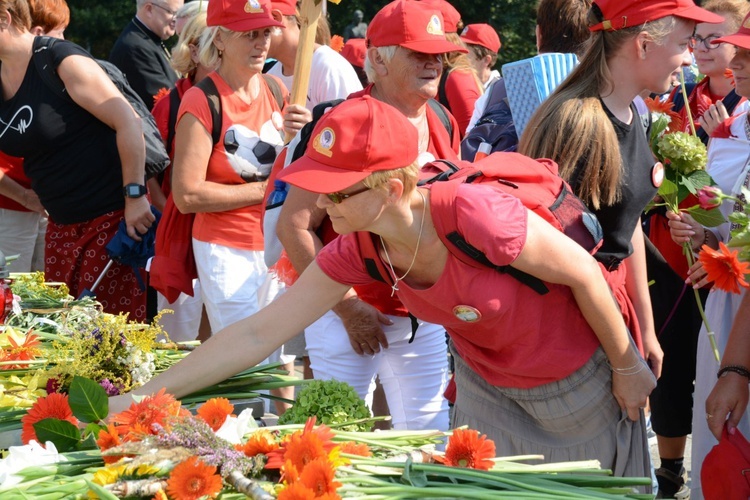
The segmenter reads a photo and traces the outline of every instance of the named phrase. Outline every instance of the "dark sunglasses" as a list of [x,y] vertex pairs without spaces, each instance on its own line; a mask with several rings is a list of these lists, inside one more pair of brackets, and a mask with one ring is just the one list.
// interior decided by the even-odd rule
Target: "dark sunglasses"
[[371,189],[370,187],[365,187],[350,193],[345,193],[339,192],[329,193],[325,195],[329,200],[335,204],[338,204],[349,198],[354,196],[365,192]]

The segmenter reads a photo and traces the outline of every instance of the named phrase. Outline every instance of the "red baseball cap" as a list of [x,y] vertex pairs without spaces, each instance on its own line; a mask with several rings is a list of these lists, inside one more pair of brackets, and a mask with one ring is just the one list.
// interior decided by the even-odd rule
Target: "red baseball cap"
[[364,39],[358,38],[350,38],[345,44],[342,49],[341,54],[351,65],[360,68],[364,68],[364,64],[366,52],[366,43]]
[[293,16],[297,14],[297,9],[296,11],[297,4],[296,0],[271,0],[271,9],[280,11],[282,15],[287,16]]
[[670,15],[700,23],[720,23],[724,21],[723,17],[696,6],[693,0],[594,0],[594,4],[603,12],[604,21],[589,27],[590,31],[610,31],[639,26],[647,22],[657,20]]
[[488,49],[495,53],[499,51],[502,45],[499,36],[492,26],[483,23],[467,25],[462,32],[460,38],[467,44],[479,45]]
[[447,41],[445,36],[443,18],[439,10],[430,8],[413,0],[395,0],[382,8],[372,19],[367,30],[367,47],[380,47],[397,45],[418,52],[428,54],[442,54],[456,51],[466,53],[467,49]]
[[282,23],[275,21],[270,15],[271,5],[268,0],[213,0],[208,3],[206,26],[219,26],[237,32],[245,32],[270,27],[283,27]]
[[708,499],[737,499],[750,497],[750,476],[744,472],[750,469],[750,444],[737,428],[733,434],[729,434],[725,424],[719,444],[715,445],[705,458],[700,473],[703,496]]
[[750,49],[750,14],[748,14],[743,21],[742,25],[736,33],[718,38],[712,41],[713,44],[724,43],[728,43],[744,49]]
[[322,116],[315,127],[304,155],[281,171],[277,178],[300,188],[316,193],[331,193],[345,189],[365,179],[373,172],[398,169],[412,164],[418,157],[418,132],[408,119],[395,108],[366,94],[365,96],[344,101]]
[[444,20],[446,33],[456,33],[458,24],[461,19],[461,15],[454,6],[445,0],[418,0],[440,11]]

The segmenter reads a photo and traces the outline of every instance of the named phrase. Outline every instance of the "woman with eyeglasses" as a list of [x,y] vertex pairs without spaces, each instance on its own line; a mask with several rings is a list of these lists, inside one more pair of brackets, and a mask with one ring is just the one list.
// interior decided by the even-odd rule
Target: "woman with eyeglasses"
[[[656,380],[632,342],[622,317],[595,260],[581,247],[527,208],[515,197],[483,184],[461,184],[451,200],[461,235],[496,265],[508,265],[544,280],[550,290],[543,296],[508,274],[489,267],[468,264],[442,242],[432,188],[417,187],[419,146],[417,130],[399,110],[370,96],[347,99],[322,117],[314,129],[304,156],[281,172],[280,179],[318,195],[317,204],[327,213],[340,237],[326,245],[287,292],[261,311],[219,332],[179,363],[134,392],[149,394],[164,388],[179,397],[247,368],[338,303],[352,286],[376,282],[367,270],[371,263],[381,269],[390,289],[415,316],[445,327],[455,348],[457,393],[453,425],[469,425],[495,441],[498,455],[541,454],[546,462],[595,459],[619,476],[646,476],[651,468],[644,434],[625,436],[629,418],[637,419]],[[110,399],[110,412],[122,411],[132,400],[128,394]],[[419,377],[423,367],[422,357],[414,356],[409,376]],[[362,250],[369,240],[374,253]],[[513,156],[498,161],[523,161]]]
[[[692,430],[692,411],[698,337],[701,326],[701,319],[693,294],[688,291],[685,279],[688,274],[688,265],[681,246],[672,241],[665,209],[659,206],[648,218],[648,237],[663,259],[654,252],[647,255],[649,279],[655,283],[649,288],[654,312],[654,321],[660,344],[665,354],[662,375],[651,398],[652,426],[656,434],[662,465],[657,471],[660,490],[671,497],[681,488],[685,491],[682,469],[682,461],[688,436]],[[714,24],[701,23],[696,26],[690,45],[699,71],[706,77],[697,84],[686,86],[689,94],[687,101],[700,138],[707,144],[710,133],[719,123],[719,112],[737,113],[747,108],[747,99],[735,92],[732,76],[725,74],[736,49],[732,44],[711,42],[722,36],[735,32],[750,9],[750,3],[744,0],[711,0],[702,7],[725,18],[722,23]],[[691,132],[681,87],[676,87],[668,97],[682,123],[682,131]],[[705,303],[708,290],[701,290],[701,300]],[[684,202],[685,206],[695,205],[695,199],[691,198]]]
[[[208,5],[206,20],[207,27],[200,39],[199,54],[200,64],[206,68],[217,68],[202,81],[186,91],[182,98],[176,121],[172,194],[176,207],[183,213],[195,214],[192,230],[192,244],[201,292],[212,331],[217,332],[228,325],[251,314],[273,297],[270,278],[263,257],[263,238],[261,230],[261,205],[271,167],[283,144],[281,112],[287,93],[278,79],[262,75],[272,32],[281,25],[270,15],[270,2],[263,0],[253,9],[250,3],[221,0],[212,0]],[[215,123],[212,117],[212,107],[221,114]],[[217,95],[209,98],[211,84]]]

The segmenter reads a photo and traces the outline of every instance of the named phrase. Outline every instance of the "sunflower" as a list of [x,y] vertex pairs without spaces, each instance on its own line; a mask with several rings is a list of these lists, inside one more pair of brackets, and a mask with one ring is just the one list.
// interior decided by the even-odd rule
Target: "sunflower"
[[446,465],[457,467],[478,469],[483,470],[488,470],[493,466],[494,462],[490,459],[495,456],[495,446],[492,440],[487,439],[486,435],[479,436],[478,431],[470,429],[455,429],[452,435],[449,439],[445,454],[444,461]]
[[[106,429],[101,430],[98,438],[95,442],[101,451],[105,451],[116,446],[118,446],[123,443],[120,437],[119,428],[111,424],[109,424]],[[102,458],[105,464],[111,464],[120,460],[123,456],[115,455],[102,455]]]
[[225,398],[211,398],[204,403],[197,411],[197,415],[207,423],[211,428],[215,432],[221,428],[228,416],[231,416],[234,409],[234,406]]
[[246,456],[251,457],[260,454],[267,455],[272,451],[279,449],[280,446],[271,432],[263,429],[253,432],[247,442],[242,445],[237,445],[236,449],[243,452]]
[[45,397],[38,399],[27,413],[21,420],[23,425],[22,430],[22,442],[27,445],[31,439],[38,441],[34,428],[34,424],[44,419],[51,418],[67,421],[77,426],[79,421],[73,414],[69,404],[67,395],[56,393],[52,393]]
[[713,282],[717,288],[726,292],[740,294],[740,286],[746,288],[750,287],[748,283],[745,279],[745,275],[750,274],[750,263],[739,261],[737,250],[732,251],[723,242],[719,242],[719,250],[714,250],[704,244],[699,255],[699,259],[706,271],[708,280]]
[[340,452],[352,455],[356,455],[364,457],[371,457],[372,454],[367,444],[363,443],[359,443],[352,441],[347,441],[340,444]]
[[314,460],[307,464],[300,474],[298,482],[301,483],[315,492],[316,498],[326,494],[336,494],[337,489],[342,484],[334,481],[335,471],[332,464],[326,459],[320,458]]
[[167,428],[166,421],[168,417],[179,416],[189,416],[189,412],[181,408],[181,403],[175,399],[172,395],[166,393],[164,387],[156,394],[145,398],[138,403],[133,403],[129,409],[115,415],[111,419],[112,422],[126,427],[129,431],[133,431],[154,434],[153,424],[158,424]]
[[198,457],[193,456],[179,464],[172,470],[170,477],[167,483],[167,492],[171,498],[183,500],[196,500],[204,496],[215,498],[222,489],[222,479],[216,472],[216,467],[207,465],[201,461]]

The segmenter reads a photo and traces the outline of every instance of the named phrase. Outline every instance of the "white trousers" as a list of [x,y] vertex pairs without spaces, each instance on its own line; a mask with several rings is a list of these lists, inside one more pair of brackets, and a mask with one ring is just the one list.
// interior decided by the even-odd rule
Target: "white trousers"
[[0,250],[7,257],[13,255],[19,255],[18,259],[14,260],[9,266],[10,272],[44,271],[45,239],[47,224],[47,218],[36,212],[25,212],[7,209],[0,209]]
[[440,326],[420,321],[414,341],[408,342],[412,335],[410,317],[389,316],[394,325],[381,325],[388,339],[389,347],[372,356],[356,354],[350,345],[348,335],[340,318],[330,311],[305,330],[305,337],[312,370],[316,379],[334,379],[346,382],[353,386],[359,395],[371,406],[376,374],[380,378],[387,400],[394,429],[432,429],[447,430],[449,426],[448,404],[443,396],[448,380],[447,348],[444,329]]
[[166,331],[172,341],[177,342],[192,341],[197,338],[201,319],[203,304],[200,281],[196,279],[193,282],[193,297],[182,292],[176,301],[170,304],[166,298],[162,294],[157,292],[157,310],[169,309],[174,312],[171,314],[164,314],[159,321],[160,326]]

